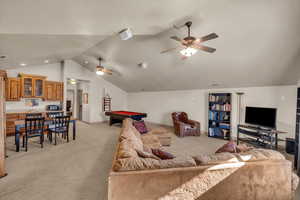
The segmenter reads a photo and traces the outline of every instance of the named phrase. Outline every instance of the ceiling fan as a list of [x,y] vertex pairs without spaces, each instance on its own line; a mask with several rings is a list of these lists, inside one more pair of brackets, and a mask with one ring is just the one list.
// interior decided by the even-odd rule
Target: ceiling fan
[[99,64],[96,68],[96,74],[98,75],[102,75],[107,74],[112,75],[113,73],[113,71],[105,68],[101,65],[101,61],[103,60],[101,57],[97,60],[99,60]]
[[179,48],[184,48],[179,52],[183,55],[183,59],[185,59],[195,54],[199,49],[206,52],[212,53],[216,51],[216,49],[214,48],[202,45],[203,42],[217,38],[219,36],[215,33],[212,33],[200,38],[196,38],[190,35],[190,31],[192,23],[193,22],[189,21],[185,23],[185,27],[186,25],[188,29],[188,36],[182,39],[176,36],[171,36],[170,38],[181,43],[182,46],[177,47],[168,49],[161,52],[162,53],[164,53],[172,51]]

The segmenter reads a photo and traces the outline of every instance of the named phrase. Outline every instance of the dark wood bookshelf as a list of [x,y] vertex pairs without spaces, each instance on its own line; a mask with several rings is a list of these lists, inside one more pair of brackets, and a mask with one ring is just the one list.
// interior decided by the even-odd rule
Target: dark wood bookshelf
[[209,106],[208,109],[208,136],[211,137],[230,140],[231,136],[231,116],[232,102],[231,97],[232,99],[231,93],[210,93],[208,97]]

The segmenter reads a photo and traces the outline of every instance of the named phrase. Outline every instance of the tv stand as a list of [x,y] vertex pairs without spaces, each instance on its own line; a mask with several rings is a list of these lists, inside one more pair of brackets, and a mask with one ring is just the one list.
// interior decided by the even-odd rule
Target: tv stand
[[278,149],[278,134],[284,134],[288,132],[279,131],[275,129],[253,126],[249,125],[239,124],[237,128],[237,144],[239,144],[239,142],[243,142],[248,143],[254,146],[259,147],[274,149]]

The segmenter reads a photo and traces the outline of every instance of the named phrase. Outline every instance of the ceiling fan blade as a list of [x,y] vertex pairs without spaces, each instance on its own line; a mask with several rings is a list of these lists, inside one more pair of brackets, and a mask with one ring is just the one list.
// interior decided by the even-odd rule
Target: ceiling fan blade
[[175,47],[173,48],[167,49],[163,51],[160,52],[161,54],[169,52],[174,50],[180,47]]
[[202,45],[193,45],[192,47],[202,50],[207,52],[212,53],[216,51],[216,49],[214,48]]
[[105,67],[102,71],[110,75],[114,74],[113,73],[113,71],[108,69],[105,69]]
[[175,36],[171,36],[170,38],[177,41],[181,42],[182,41],[179,37]]
[[200,42],[198,43],[203,42],[217,38],[218,38],[218,35],[216,33],[212,33],[203,37],[199,38],[197,42]]

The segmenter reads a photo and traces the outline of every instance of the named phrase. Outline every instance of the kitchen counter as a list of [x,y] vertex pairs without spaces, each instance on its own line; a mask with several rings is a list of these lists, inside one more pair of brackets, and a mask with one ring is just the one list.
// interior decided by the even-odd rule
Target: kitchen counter
[[61,110],[55,111],[51,111],[36,109],[26,110],[22,109],[18,110],[19,109],[15,109],[11,110],[6,110],[6,114],[19,114],[34,113],[41,113],[56,112],[64,112]]

